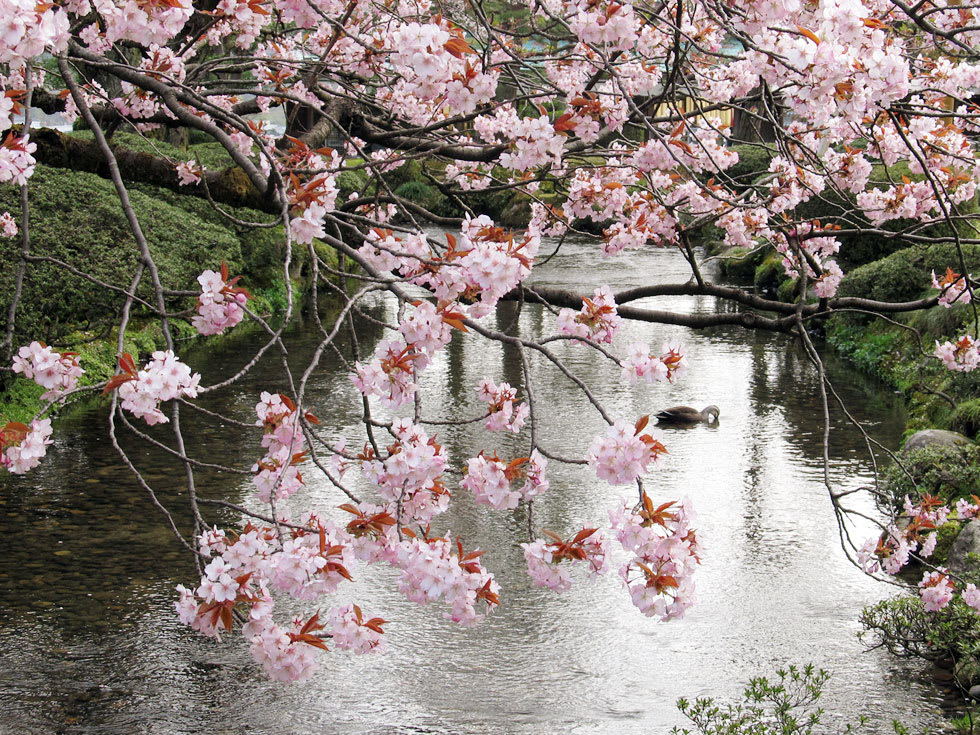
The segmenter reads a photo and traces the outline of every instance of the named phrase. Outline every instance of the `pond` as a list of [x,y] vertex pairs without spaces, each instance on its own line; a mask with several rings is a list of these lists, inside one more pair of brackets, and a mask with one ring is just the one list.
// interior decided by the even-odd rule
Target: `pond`
[[[923,681],[921,666],[862,649],[857,618],[861,608],[893,592],[865,576],[846,560],[823,480],[821,415],[816,374],[797,345],[787,337],[726,328],[696,333],[680,328],[630,323],[617,344],[678,338],[686,345],[691,371],[675,385],[631,387],[619,382],[619,371],[579,345],[554,346],[617,418],[634,420],[672,404],[719,405],[720,424],[666,432],[669,460],[645,485],[654,499],[692,498],[703,550],[696,604],[683,619],[664,624],[640,615],[614,572],[592,584],[583,578],[564,596],[530,586],[519,543],[526,540],[526,511],[500,512],[476,504],[462,489],[437,526],[489,551],[482,559],[502,586],[502,606],[476,629],[461,629],[442,619],[441,608],[408,603],[397,593],[391,569],[360,567],[354,582],[323,606],[351,601],[388,621],[389,651],[380,657],[327,653],[316,676],[305,686],[268,682],[238,635],[214,643],[181,626],[173,610],[176,583],[195,584],[192,565],[105,438],[105,407],[79,411],[58,423],[46,463],[22,478],[0,476],[0,509],[7,531],[0,539],[0,704],[4,713],[0,732],[33,733],[589,733],[646,734],[684,723],[674,704],[679,697],[735,699],[749,678],[788,664],[811,662],[833,674],[821,702],[834,724],[866,714],[876,730],[887,731],[895,718],[917,730],[938,720],[939,693]],[[423,387],[425,415],[442,418],[476,416],[480,411],[474,388],[483,375],[521,385],[520,363],[512,352],[455,340],[430,369]],[[597,261],[587,244],[570,242],[535,276],[536,282],[590,291],[601,282],[619,288],[685,279],[682,258],[668,250]],[[597,481],[588,467],[549,465],[550,490],[535,504],[535,525],[562,533],[607,522],[606,512],[631,490]],[[563,456],[581,456],[603,422],[553,369],[533,365],[543,444]],[[897,447],[905,423],[901,399],[828,356],[827,368],[850,410],[884,446]],[[327,435],[360,447],[358,395],[330,355],[312,380],[309,397]],[[182,412],[194,456],[246,469],[262,454],[257,434]],[[836,488],[855,488],[872,480],[864,439],[836,412],[833,419],[830,477]],[[193,346],[186,359],[210,383],[233,371],[261,335],[245,331],[211,346]],[[483,448],[514,457],[522,438],[491,436],[472,426],[438,431],[454,468]],[[278,390],[277,358],[265,361],[220,399],[239,420],[252,420],[259,390]],[[180,509],[180,488],[167,459],[131,441],[126,445],[167,503]],[[553,321],[540,307],[505,304],[488,320],[495,326],[533,336]],[[215,473],[198,477],[202,496],[250,504],[248,476]],[[299,321],[288,332],[291,359],[299,366],[319,340],[314,325]],[[705,313],[721,308],[712,298],[650,299],[651,307]],[[330,509],[344,501],[310,473],[305,500]],[[378,300],[369,308],[392,321],[392,307]],[[240,518],[224,510],[219,520],[233,526]],[[368,329],[362,351],[379,337]]]

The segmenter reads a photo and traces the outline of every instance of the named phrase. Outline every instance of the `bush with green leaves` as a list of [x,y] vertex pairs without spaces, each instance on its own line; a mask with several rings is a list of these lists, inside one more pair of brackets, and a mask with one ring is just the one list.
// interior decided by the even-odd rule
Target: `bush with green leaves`
[[[859,636],[873,647],[883,647],[895,656],[954,664],[955,682],[965,691],[980,681],[980,615],[957,597],[942,609],[936,612],[927,611],[920,598],[912,595],[900,595],[864,608],[859,619],[864,631]],[[968,575],[973,583],[977,581],[976,575]]]
[[[854,725],[827,724],[823,722],[824,711],[816,705],[830,676],[826,671],[816,669],[811,663],[802,667],[790,666],[786,669],[777,671],[775,680],[759,677],[751,679],[738,704],[717,704],[713,698],[699,698],[692,703],[685,699],[678,700],[677,707],[691,723],[694,729],[673,727],[671,735],[815,735],[819,733],[842,732],[856,732]],[[866,724],[863,717],[857,725]]]
[[901,511],[906,495],[914,501],[927,494],[938,497],[947,503],[953,503],[960,498],[969,498],[972,494],[980,495],[980,446],[972,443],[958,446],[931,446],[904,452],[899,457],[900,462],[886,468],[881,474],[879,485],[883,498],[881,505],[895,512]]

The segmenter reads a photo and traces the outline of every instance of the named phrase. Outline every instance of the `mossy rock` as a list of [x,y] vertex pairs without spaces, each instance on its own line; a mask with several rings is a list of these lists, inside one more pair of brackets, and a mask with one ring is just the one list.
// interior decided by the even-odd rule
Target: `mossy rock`
[[952,429],[970,437],[977,438],[980,433],[980,398],[973,398],[975,399],[965,401],[958,404],[950,421],[950,425]]
[[754,281],[756,269],[771,252],[773,248],[758,248],[751,250],[740,247],[733,247],[722,252],[720,260],[720,268],[722,275],[730,279],[742,282],[750,282]]
[[935,533],[937,538],[936,545],[929,560],[932,564],[941,565],[946,563],[950,550],[959,534],[962,528],[962,524],[957,520],[948,521],[937,528]]
[[782,263],[784,257],[776,251],[771,251],[766,255],[764,260],[756,267],[753,280],[755,287],[763,291],[775,292],[786,278],[785,270]]

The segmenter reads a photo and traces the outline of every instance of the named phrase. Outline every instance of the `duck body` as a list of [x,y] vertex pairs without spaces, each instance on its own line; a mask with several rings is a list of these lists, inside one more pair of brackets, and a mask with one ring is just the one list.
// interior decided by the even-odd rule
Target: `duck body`
[[655,416],[659,424],[683,426],[689,426],[701,423],[718,423],[720,412],[717,406],[711,405],[699,411],[691,406],[677,406],[665,409],[659,412]]

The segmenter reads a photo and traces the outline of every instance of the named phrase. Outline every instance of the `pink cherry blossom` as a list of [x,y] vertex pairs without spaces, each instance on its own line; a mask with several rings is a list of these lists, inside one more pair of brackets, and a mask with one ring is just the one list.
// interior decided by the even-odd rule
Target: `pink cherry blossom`
[[40,397],[44,400],[53,400],[76,388],[78,380],[85,372],[79,365],[76,359],[76,353],[59,353],[34,340],[30,345],[21,347],[13,360],[13,372],[22,374],[26,378],[31,379],[46,390]]
[[592,577],[603,573],[608,569],[609,553],[605,537],[593,529],[584,529],[574,536],[565,540],[547,531],[550,541],[540,539],[530,543],[522,543],[529,575],[536,586],[543,586],[558,592],[567,591],[571,586],[570,568],[575,561],[588,562],[588,567]]
[[477,387],[477,394],[480,400],[488,404],[490,413],[484,427],[489,431],[497,431],[506,430],[515,433],[520,432],[531,410],[525,403],[515,405],[517,391],[506,382],[496,385],[492,379],[485,377]]
[[950,370],[960,372],[970,372],[980,366],[980,344],[969,335],[963,335],[954,343],[947,341],[941,344],[936,340],[935,356],[939,358],[944,366]]
[[587,459],[589,464],[595,471],[598,477],[614,485],[632,482],[646,471],[651,462],[656,466],[660,465],[667,450],[661,441],[663,433],[656,429],[650,429],[648,433],[642,433],[647,421],[641,419],[635,427],[622,420],[618,420],[602,435],[595,437],[590,446]]
[[940,290],[939,303],[948,309],[954,303],[969,303],[971,299],[971,292],[967,287],[968,278],[954,272],[950,267],[941,280],[937,278],[935,271],[932,272],[932,287]]
[[197,311],[198,315],[192,318],[192,324],[201,335],[214,335],[223,333],[227,329],[233,327],[240,322],[244,314],[243,309],[249,297],[248,293],[244,288],[233,285],[237,278],[228,281],[227,267],[223,265],[221,273],[205,270],[198,278],[202,291],[198,299]]
[[19,232],[16,221],[10,214],[9,212],[3,212],[0,216],[0,236],[11,238],[15,237]]
[[178,176],[179,182],[181,186],[191,186],[200,183],[202,174],[204,173],[204,169],[195,160],[183,161],[177,164],[176,169]]
[[925,573],[919,584],[919,593],[925,608],[929,612],[937,612],[947,606],[952,599],[955,588],[953,583],[947,575],[947,570],[940,568],[939,570]]
[[122,408],[143,419],[149,425],[168,422],[169,418],[160,411],[160,402],[172,400],[179,396],[189,398],[196,397],[201,375],[191,372],[189,367],[181,363],[171,350],[153,352],[151,361],[138,373],[134,371],[124,376],[126,380],[117,386]]
[[566,308],[560,310],[557,320],[558,330],[563,334],[590,339],[599,342],[611,343],[622,322],[616,311],[617,307],[613,296],[607,285],[595,289],[592,299],[583,299],[583,307],[577,312]]
[[30,427],[19,424],[9,423],[0,429],[0,464],[12,474],[23,474],[37,466],[46,453],[46,447],[52,443],[50,438],[52,431],[50,419],[32,420]]

